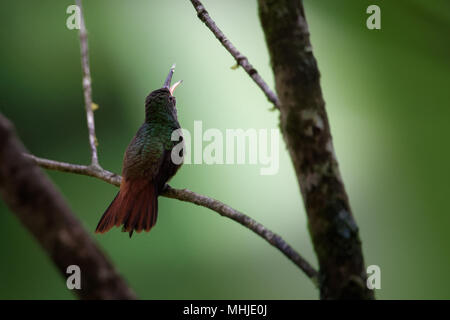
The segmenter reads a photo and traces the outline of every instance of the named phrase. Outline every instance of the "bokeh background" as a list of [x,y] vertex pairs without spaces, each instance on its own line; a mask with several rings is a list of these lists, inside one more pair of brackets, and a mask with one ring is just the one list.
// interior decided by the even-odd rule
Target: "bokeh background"
[[[337,154],[353,210],[359,226],[367,265],[375,264],[381,267],[381,289],[375,293],[379,299],[450,299],[450,283],[450,147],[450,87],[450,1],[444,0],[349,1],[304,1],[314,50],[322,75],[322,83]],[[94,101],[101,107],[95,112],[100,161],[104,168],[120,173],[123,151],[143,120],[145,96],[152,90],[160,87],[172,62],[178,63],[174,79],[185,80],[176,93],[180,121],[183,127],[193,131],[193,120],[202,120],[204,128],[278,128],[278,115],[242,69],[232,70],[233,60],[196,16],[190,1],[98,1],[84,2],[89,39]],[[93,233],[99,218],[116,193],[118,188],[92,178],[56,172],[48,172],[78,217],[142,299],[316,299],[318,293],[306,276],[281,254],[247,229],[206,209],[171,199],[159,198],[159,223],[150,234],[138,234],[131,239],[117,228],[102,236]],[[89,151],[81,82],[78,33],[66,28],[66,9],[73,1],[9,1],[0,3],[1,112],[12,120],[27,148],[38,156],[76,163],[89,163]],[[171,182],[174,187],[187,188],[219,199],[246,213],[281,235],[313,264],[317,265],[306,225],[305,214],[290,159],[281,140],[279,174],[272,176],[261,176],[256,165],[185,165]],[[0,200],[0,299],[71,299],[75,296],[65,287],[65,281],[33,238]],[[273,79],[255,0],[205,0],[204,4],[223,31],[248,58],[272,87]],[[371,4],[381,5],[382,30],[372,32],[366,28],[366,7]]]

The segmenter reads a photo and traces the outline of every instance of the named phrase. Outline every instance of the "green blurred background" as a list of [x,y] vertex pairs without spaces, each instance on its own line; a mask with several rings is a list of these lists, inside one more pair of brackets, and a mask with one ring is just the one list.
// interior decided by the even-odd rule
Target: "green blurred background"
[[[375,293],[380,299],[450,299],[450,203],[450,151],[449,146],[450,102],[450,2],[433,0],[362,1],[304,0],[314,50],[322,75],[322,83],[337,154],[353,210],[359,226],[367,265],[375,264],[381,267],[381,289]],[[160,87],[172,62],[178,63],[174,78],[185,80],[177,91],[178,113],[182,127],[193,130],[193,120],[203,120],[203,128],[278,128],[278,112],[270,112],[271,105],[242,69],[231,70],[234,61],[197,17],[190,1],[98,1],[84,2],[89,41],[94,101],[101,107],[95,112],[100,162],[107,169],[120,173],[123,151],[143,120],[145,96],[152,90]],[[315,299],[319,295],[307,277],[279,252],[245,228],[206,209],[171,199],[159,198],[159,223],[150,234],[138,234],[132,238],[116,229],[104,235],[95,235],[93,231],[101,215],[116,193],[118,188],[92,178],[56,172],[48,172],[76,214],[142,299]],[[38,156],[76,163],[89,163],[89,151],[82,93],[78,33],[66,28],[66,9],[73,1],[10,1],[1,1],[1,112],[12,120],[27,148]],[[282,141],[280,141],[280,170],[276,176],[261,176],[256,165],[185,165],[171,182],[173,187],[186,188],[217,198],[246,213],[281,235],[313,264],[317,265],[307,229],[303,206],[291,163]],[[0,299],[70,299],[75,297],[39,245],[0,200]],[[248,58],[272,87],[273,79],[255,0],[205,0],[204,4],[223,31]],[[366,28],[366,9],[371,3],[381,6],[382,31],[371,31]]]

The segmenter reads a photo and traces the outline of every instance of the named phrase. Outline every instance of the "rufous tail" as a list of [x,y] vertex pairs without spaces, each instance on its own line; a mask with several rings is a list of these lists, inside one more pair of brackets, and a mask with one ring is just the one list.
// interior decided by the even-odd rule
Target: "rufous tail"
[[127,180],[123,179],[119,192],[105,212],[99,222],[96,229],[96,233],[105,233],[113,227],[123,225],[122,231],[127,232],[132,236],[134,230],[139,233],[143,230],[148,231],[155,225],[157,218],[158,205],[157,198],[158,194],[154,183],[148,180]]

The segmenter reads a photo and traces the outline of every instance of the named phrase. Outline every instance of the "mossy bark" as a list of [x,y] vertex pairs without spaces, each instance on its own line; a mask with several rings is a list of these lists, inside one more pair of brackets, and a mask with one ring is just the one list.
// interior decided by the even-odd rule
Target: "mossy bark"
[[308,217],[309,230],[318,259],[320,268],[319,284],[321,299],[373,299],[373,292],[366,287],[366,275],[358,228],[351,211],[349,202],[339,170],[335,154],[320,83],[320,73],[312,49],[303,6],[301,0],[259,0],[259,16],[264,31],[276,84],[276,89],[280,103],[280,128],[292,159]]
[[16,135],[13,125],[4,117],[0,113],[0,196],[10,209],[33,235],[51,259],[64,278],[70,276],[65,272],[70,265],[77,265],[81,271],[81,289],[72,291],[81,299],[136,299],[135,295],[108,259],[85,230],[82,224],[74,215],[61,194],[41,170],[32,160],[24,156],[27,151]]

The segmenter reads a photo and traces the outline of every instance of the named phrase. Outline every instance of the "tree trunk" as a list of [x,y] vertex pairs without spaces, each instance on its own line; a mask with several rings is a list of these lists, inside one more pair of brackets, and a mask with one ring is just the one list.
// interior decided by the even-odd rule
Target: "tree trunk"
[[81,290],[74,289],[74,293],[84,299],[135,299],[135,295],[85,230],[82,225],[75,217],[60,193],[41,170],[30,159],[23,156],[26,151],[22,144],[18,139],[11,123],[0,114],[0,194],[11,211],[15,213],[23,224],[35,237],[53,261],[65,279],[69,276],[66,272],[69,265],[78,265],[81,271]]
[[357,225],[353,217],[334,151],[330,129],[320,84],[320,75],[316,61],[313,55],[303,5],[300,0],[259,0],[259,16],[264,31],[276,84],[276,89],[280,103],[280,127],[294,166],[307,214],[309,230],[318,259],[320,268],[319,282],[321,299],[373,299],[373,292],[366,287],[366,274]]

